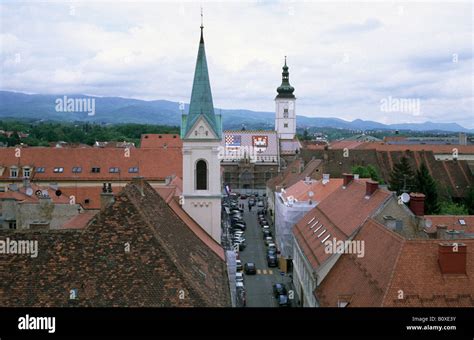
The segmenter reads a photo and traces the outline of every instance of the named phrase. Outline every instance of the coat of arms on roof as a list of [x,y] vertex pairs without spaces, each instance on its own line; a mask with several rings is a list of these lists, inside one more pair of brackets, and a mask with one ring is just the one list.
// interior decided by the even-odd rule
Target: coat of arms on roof
[[268,136],[252,136],[252,143],[257,153],[264,153],[268,146]]

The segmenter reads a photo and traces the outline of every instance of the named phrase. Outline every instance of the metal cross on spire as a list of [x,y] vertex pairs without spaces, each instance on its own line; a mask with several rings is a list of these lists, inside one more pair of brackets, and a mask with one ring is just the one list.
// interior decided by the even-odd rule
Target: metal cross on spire
[[201,27],[200,25],[201,29],[204,27],[203,24],[203,8],[201,5]]

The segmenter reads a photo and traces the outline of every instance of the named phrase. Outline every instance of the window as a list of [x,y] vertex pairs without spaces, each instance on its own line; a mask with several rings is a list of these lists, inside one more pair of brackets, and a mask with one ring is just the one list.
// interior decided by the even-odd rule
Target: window
[[129,173],[138,173],[139,168],[137,167],[130,167],[128,170]]
[[13,221],[9,222],[9,229],[15,229],[17,228],[16,221]]
[[82,167],[73,167],[72,170],[73,173],[82,173]]
[[24,169],[23,167],[23,177],[25,178],[29,178],[31,173],[31,169],[29,167],[25,167]]
[[284,123],[284,128],[288,128],[288,123]]
[[16,177],[14,178],[18,177],[18,169],[16,167],[12,167],[10,170],[10,177]]
[[92,167],[91,172],[94,173],[100,173],[100,167]]
[[36,173],[43,173],[45,172],[45,168],[43,167],[38,167],[35,169]]
[[6,188],[4,186],[0,186],[0,192],[6,192]]
[[205,161],[203,160],[199,160],[196,164],[196,190],[207,190],[207,165]]
[[288,118],[288,109],[285,108],[283,113],[283,117],[286,118]]
[[118,167],[113,167],[109,168],[109,173],[118,173],[120,172]]
[[459,223],[462,225],[466,225],[466,223],[464,219],[459,219]]
[[53,171],[55,173],[62,173],[64,172],[64,168],[62,167],[55,167]]

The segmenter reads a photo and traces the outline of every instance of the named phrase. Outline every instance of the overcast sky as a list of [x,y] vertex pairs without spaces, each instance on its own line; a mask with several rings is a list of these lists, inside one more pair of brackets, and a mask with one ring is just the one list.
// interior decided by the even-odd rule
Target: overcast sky
[[[102,1],[98,3],[70,1],[27,2],[1,1],[0,5],[1,25],[1,64],[0,89],[5,90],[47,94],[80,93],[102,96],[119,96],[150,100],[161,99],[189,102],[199,39],[200,5],[204,7],[205,43],[215,107],[274,111],[274,98],[281,79],[281,68],[286,54],[290,71],[290,82],[295,88],[297,114],[309,116],[334,117],[350,120],[361,118],[387,123],[418,122],[455,122],[474,129],[473,94],[473,6],[472,1],[450,2],[316,2],[282,1],[214,2],[158,2],[146,1],[134,3]],[[390,99],[417,99],[421,110],[382,111],[380,101]]]

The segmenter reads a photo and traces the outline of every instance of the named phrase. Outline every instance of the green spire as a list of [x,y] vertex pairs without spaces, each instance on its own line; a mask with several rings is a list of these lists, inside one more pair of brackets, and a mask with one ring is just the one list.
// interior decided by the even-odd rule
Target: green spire
[[221,133],[222,129],[221,124],[221,115],[215,115],[209,78],[203,35],[203,25],[201,22],[201,34],[198,53],[194,75],[194,79],[188,115],[183,115],[182,119],[181,136],[183,139],[193,127],[197,120],[202,117],[206,120],[210,127],[219,139],[221,138]]
[[289,73],[288,69],[289,69],[286,62],[286,55],[285,57],[285,63],[282,69],[283,69],[282,76],[282,82],[281,84],[277,89],[278,94],[276,98],[295,98],[294,93],[293,95],[294,89],[295,88],[291,86],[289,82]]

